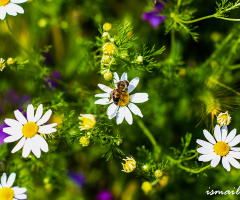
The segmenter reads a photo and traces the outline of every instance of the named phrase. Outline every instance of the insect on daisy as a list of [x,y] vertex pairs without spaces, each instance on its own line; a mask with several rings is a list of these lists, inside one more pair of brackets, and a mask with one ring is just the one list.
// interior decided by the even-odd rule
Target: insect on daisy
[[0,19],[3,20],[6,16],[6,14],[13,15],[11,16],[16,16],[18,12],[19,13],[22,14],[24,13],[24,9],[20,6],[16,4],[18,4],[23,3],[28,1],[26,0],[1,0],[0,3]]
[[7,181],[7,176],[4,172],[1,178],[0,191],[0,199],[3,200],[18,200],[27,199],[27,195],[24,193],[28,190],[26,188],[20,187],[22,188],[16,187],[18,186],[12,187],[12,186],[15,180],[16,176],[16,174],[12,172]]
[[31,103],[27,108],[27,120],[19,110],[15,110],[14,113],[17,120],[13,119],[5,119],[5,123],[11,127],[4,128],[3,131],[4,132],[10,135],[10,136],[4,139],[4,143],[9,143],[14,142],[21,139],[16,146],[12,149],[11,153],[14,153],[18,151],[23,147],[22,155],[25,159],[30,154],[31,150],[38,159],[41,155],[41,150],[45,152],[49,151],[48,145],[44,138],[36,133],[45,134],[50,134],[56,132],[56,128],[52,128],[58,124],[56,123],[49,124],[47,125],[43,125],[50,119],[52,112],[50,108],[43,116],[43,106],[41,103],[38,107],[35,116],[34,113],[34,108]]
[[204,155],[199,156],[198,160],[201,161],[206,162],[211,161],[211,165],[212,167],[216,167],[219,163],[222,157],[222,163],[224,168],[228,171],[230,171],[230,164],[236,168],[238,169],[240,168],[240,164],[239,163],[236,159],[240,159],[240,147],[235,147],[240,141],[240,135],[236,135],[236,129],[234,129],[228,134],[227,135],[228,131],[227,126],[223,126],[220,130],[220,125],[216,125],[214,131],[214,138],[207,130],[203,130],[204,135],[208,142],[198,139],[197,138],[197,143],[203,147],[198,148],[196,151]]
[[133,122],[133,118],[131,113],[130,110],[136,115],[143,117],[143,116],[140,109],[133,103],[142,103],[147,101],[148,99],[148,94],[146,93],[137,93],[130,95],[128,94],[130,93],[135,89],[139,82],[139,78],[137,77],[132,80],[128,83],[127,77],[127,73],[123,73],[120,81],[118,75],[115,71],[114,76],[114,83],[117,89],[113,89],[102,84],[98,84],[98,85],[105,93],[95,95],[95,97],[101,97],[103,98],[96,101],[95,100],[95,104],[106,105],[111,103],[107,110],[107,114],[110,120],[116,116],[116,120],[117,124],[121,124],[125,118],[127,122],[131,125]]

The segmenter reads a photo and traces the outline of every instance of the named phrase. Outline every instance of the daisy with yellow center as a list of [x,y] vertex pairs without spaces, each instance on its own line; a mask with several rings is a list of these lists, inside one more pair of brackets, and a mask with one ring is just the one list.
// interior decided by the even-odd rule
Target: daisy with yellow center
[[123,170],[121,170],[127,173],[129,173],[133,171],[136,167],[136,161],[132,158],[126,157],[126,159],[122,159],[125,161],[125,164],[122,163],[123,167]]
[[23,8],[20,6],[16,4],[18,4],[23,3],[28,1],[26,0],[0,0],[0,19],[3,20],[6,16],[6,14],[13,15],[11,16],[16,16],[17,14],[18,13],[23,14],[24,12]]
[[3,142],[8,143],[14,142],[20,139],[17,145],[13,148],[11,152],[14,153],[18,151],[23,147],[22,155],[25,159],[30,154],[31,150],[38,159],[41,155],[41,150],[45,152],[49,151],[48,145],[44,138],[37,133],[44,134],[50,134],[56,132],[56,128],[52,128],[58,124],[56,123],[49,124],[47,125],[43,125],[48,121],[51,116],[52,112],[53,111],[49,110],[43,115],[43,106],[41,103],[38,107],[35,116],[34,113],[34,108],[31,103],[27,108],[27,120],[19,110],[14,111],[15,116],[17,120],[13,119],[5,119],[4,123],[5,122],[9,127],[3,129],[3,131],[11,136],[5,138]]
[[199,156],[198,160],[201,161],[206,162],[211,161],[211,165],[212,167],[216,167],[219,163],[222,157],[222,163],[224,168],[228,171],[230,171],[230,164],[235,167],[235,168],[240,169],[240,165],[238,161],[235,159],[240,159],[240,147],[235,147],[239,142],[240,144],[240,135],[236,135],[236,129],[233,129],[228,135],[228,131],[227,126],[223,126],[221,129],[219,125],[216,125],[214,131],[215,140],[214,138],[207,130],[203,130],[204,135],[208,142],[199,139],[198,138],[197,143],[202,146],[196,150],[200,153],[204,155]]
[[87,114],[80,114],[79,120],[83,121],[81,122],[80,123],[80,127],[79,125],[80,130],[88,130],[92,129],[95,125],[96,124],[96,120],[94,116],[95,115]]
[[7,176],[4,172],[1,178],[0,191],[0,199],[3,200],[20,200],[27,199],[27,195],[24,193],[28,190],[26,188],[22,188],[16,187],[18,186],[12,187],[12,186],[15,180],[16,176],[16,174],[12,172],[7,181]]
[[113,55],[115,51],[115,45],[113,43],[109,42],[108,42],[104,44],[103,49],[103,53],[109,55]]
[[230,124],[231,120],[231,118],[229,114],[228,115],[228,111],[224,112],[226,113],[220,113],[217,118],[217,123],[221,125],[222,126],[226,126]]
[[[113,103],[113,98],[109,100],[111,95],[114,91],[114,89],[102,84],[98,84],[98,85],[105,93],[95,95],[95,97],[101,97],[103,98],[96,101],[95,100],[95,104],[105,105],[110,104],[112,104],[108,107],[107,112],[108,118],[111,119],[115,117],[116,115],[116,120],[117,124],[121,124],[125,118],[127,122],[131,125],[133,122],[133,118],[131,113],[130,110],[136,115],[143,117],[143,116],[140,109],[133,103],[142,103],[148,101],[148,94],[146,93],[137,93],[129,95],[135,89],[139,82],[139,78],[137,77],[130,81],[128,86],[126,89],[126,91],[121,93],[121,99],[120,97],[117,106],[114,101]],[[126,81],[127,79],[127,73],[123,73],[120,80],[118,75],[115,71],[114,76],[114,81],[115,85],[120,81]]]

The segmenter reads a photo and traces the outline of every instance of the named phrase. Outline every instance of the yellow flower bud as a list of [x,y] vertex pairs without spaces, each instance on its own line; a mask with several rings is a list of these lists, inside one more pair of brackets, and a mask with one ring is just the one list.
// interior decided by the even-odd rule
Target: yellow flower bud
[[230,124],[231,120],[231,118],[229,114],[228,115],[228,111],[224,112],[226,113],[220,113],[217,118],[217,123],[221,125],[222,126],[226,126]]
[[103,28],[104,31],[110,31],[112,27],[111,23],[104,23]]
[[136,167],[136,162],[133,158],[125,157],[128,159],[123,159],[125,162],[125,164],[122,163],[123,167],[123,170],[121,170],[127,173],[129,173],[133,171]]
[[147,193],[151,191],[152,190],[152,186],[150,182],[146,181],[142,183],[142,187],[141,187],[144,192]]
[[155,177],[157,178],[161,178],[163,176],[163,172],[160,170],[156,170],[155,173]]
[[2,58],[0,58],[0,71],[1,71],[6,67],[5,62],[6,61]]
[[10,58],[7,59],[7,63],[10,67],[11,66],[15,64],[15,60],[14,59],[10,57]]
[[82,136],[79,141],[80,144],[84,147],[89,145],[90,141],[89,137],[85,136]]
[[96,120],[94,116],[95,115],[87,114],[80,114],[80,115],[79,119],[83,122],[80,122],[80,127],[79,125],[80,130],[88,130],[92,129],[95,125],[96,124]]

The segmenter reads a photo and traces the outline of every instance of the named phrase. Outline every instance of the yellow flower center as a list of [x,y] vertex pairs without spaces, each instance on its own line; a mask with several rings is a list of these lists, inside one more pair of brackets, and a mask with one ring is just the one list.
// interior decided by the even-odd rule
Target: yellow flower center
[[10,0],[0,0],[0,6],[5,6],[10,3]]
[[128,92],[124,92],[123,94],[122,92],[122,98],[119,99],[118,107],[119,106],[126,106],[130,101],[130,97]]
[[22,129],[22,135],[23,133],[24,137],[28,138],[31,138],[35,136],[38,132],[39,127],[38,126],[36,123],[32,122],[29,122],[25,124]]
[[218,142],[214,145],[214,146],[213,148],[215,153],[218,155],[223,156],[227,155],[230,149],[229,145],[222,141]]
[[109,55],[113,55],[115,51],[115,47],[113,43],[106,43],[103,47],[103,53]]
[[229,112],[224,112],[226,113],[220,113],[217,118],[217,123],[223,126],[229,125],[231,121],[231,118],[229,114],[227,113]]
[[14,192],[11,188],[7,187],[4,187],[0,189],[0,199],[3,200],[12,200],[14,197]]

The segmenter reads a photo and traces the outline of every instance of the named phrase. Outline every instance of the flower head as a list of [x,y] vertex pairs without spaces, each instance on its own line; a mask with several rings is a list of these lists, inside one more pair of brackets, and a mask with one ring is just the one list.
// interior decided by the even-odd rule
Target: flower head
[[11,57],[10,56],[7,60],[7,64],[10,66],[14,65],[16,61],[14,61],[16,60]]
[[[108,107],[107,112],[107,114],[110,120],[116,116],[116,120],[117,124],[121,124],[125,118],[127,122],[131,125],[133,121],[133,118],[131,113],[130,110],[136,115],[143,117],[141,110],[133,103],[142,103],[147,101],[148,99],[148,94],[146,93],[137,93],[130,95],[129,94],[136,88],[137,84],[138,86],[139,78],[137,77],[130,81],[126,91],[121,93],[121,97],[120,97],[118,102],[116,102],[116,99],[111,98],[116,91],[113,89],[102,84],[98,84],[98,85],[105,93],[95,95],[95,97],[101,97],[103,98],[96,101],[95,100],[95,104],[105,105],[110,104],[112,104]],[[114,76],[114,81],[115,85],[120,82],[118,74],[115,71]],[[121,77],[121,82],[127,81],[127,74],[123,73]]]
[[144,192],[147,193],[151,191],[152,190],[152,186],[150,182],[146,181],[142,183],[142,187],[141,187]]
[[104,31],[110,31],[112,27],[111,23],[104,23],[103,28]]
[[16,174],[15,173],[11,173],[7,181],[7,176],[4,172],[1,178],[0,191],[0,199],[3,200],[18,200],[27,199],[27,195],[24,193],[28,190],[25,188],[13,187],[12,186],[15,180],[16,176]]
[[0,19],[3,20],[6,16],[7,12],[9,15],[16,16],[17,14],[18,13],[23,14],[24,12],[23,8],[20,6],[16,4],[18,4],[26,2],[28,0],[1,0],[0,3]]
[[[161,2],[158,1],[160,0],[157,0],[155,5],[154,6],[154,10],[147,12],[143,13],[142,15],[142,19],[149,22],[152,26],[152,27],[156,29],[159,25],[161,23],[165,21],[166,17],[167,16],[163,16],[158,13],[163,9],[164,9],[165,5]],[[167,0],[163,0],[166,2],[167,2]]]
[[84,147],[89,145],[90,141],[89,137],[85,136],[82,136],[79,141],[80,144]]
[[157,178],[161,178],[163,176],[163,172],[160,170],[156,170],[155,173],[155,177]]
[[88,130],[92,129],[95,125],[96,124],[96,120],[94,116],[95,115],[87,114],[80,114],[79,119],[80,120],[83,122],[80,122],[80,127],[79,125],[80,130]]
[[227,126],[223,126],[220,130],[220,125],[216,125],[214,131],[215,140],[214,138],[207,130],[203,130],[204,135],[208,141],[208,142],[199,139],[195,142],[202,146],[196,150],[200,153],[204,155],[199,156],[198,160],[201,161],[206,162],[211,161],[211,165],[212,167],[216,167],[219,163],[222,156],[222,163],[224,168],[228,171],[230,171],[230,164],[236,168],[238,169],[240,168],[240,164],[239,163],[236,159],[240,159],[240,149],[239,147],[235,147],[240,141],[240,135],[236,135],[236,129],[234,129],[228,134],[227,135],[228,131]]
[[226,126],[230,124],[231,120],[231,118],[229,114],[228,115],[228,111],[224,112],[226,113],[220,113],[217,118],[217,123],[221,125],[222,126]]
[[21,139],[18,143],[12,150],[11,152],[14,153],[18,151],[23,147],[22,155],[25,159],[30,154],[31,150],[38,159],[41,155],[41,150],[48,153],[48,145],[44,138],[37,133],[44,134],[50,134],[56,132],[56,128],[52,128],[58,124],[56,123],[44,125],[49,119],[53,111],[49,110],[43,115],[43,106],[41,103],[38,107],[35,116],[34,113],[34,108],[32,104],[29,104],[27,108],[27,118],[25,118],[23,114],[18,110],[15,110],[14,113],[17,120],[13,119],[5,119],[5,123],[11,127],[4,128],[3,131],[4,132],[10,135],[10,136],[4,139],[4,143],[9,143],[14,142]]
[[5,60],[2,58],[0,58],[0,71],[4,71],[2,70],[6,67],[5,63]]
[[136,161],[132,158],[126,157],[126,159],[122,159],[125,161],[125,164],[122,163],[123,167],[123,170],[121,170],[127,173],[129,173],[133,171],[136,167]]
[[113,43],[109,42],[105,43],[102,49],[104,54],[111,55],[113,55],[115,51],[115,45]]

